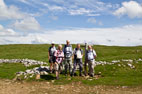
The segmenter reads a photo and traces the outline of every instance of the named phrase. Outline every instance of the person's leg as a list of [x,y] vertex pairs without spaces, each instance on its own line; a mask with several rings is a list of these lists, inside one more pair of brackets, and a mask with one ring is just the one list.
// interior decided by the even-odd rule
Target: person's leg
[[83,68],[82,59],[80,59],[78,63],[79,65],[80,76],[82,76],[82,72]]
[[62,73],[63,69],[63,63],[60,63],[59,68],[59,74]]
[[91,67],[92,70],[91,73],[92,78],[94,75],[94,71],[95,63],[93,59]]
[[77,63],[75,59],[74,61],[72,73],[72,75],[73,77],[76,70]]
[[89,75],[91,75],[91,62],[89,60],[88,63]]
[[59,70],[58,72],[59,67],[58,63],[55,63],[55,69],[56,79],[58,79],[59,75]]
[[91,64],[90,68],[91,66],[91,71],[90,76],[92,76],[93,78],[94,74],[94,67],[95,63],[94,65],[94,60],[90,62]]
[[72,59],[72,57],[69,61],[68,59],[69,69],[69,73],[71,76],[71,72],[73,68]]
[[67,59],[64,60],[65,66],[65,75],[67,75],[68,67],[68,63]]
[[53,67],[53,63],[52,58],[51,56],[49,60],[50,66],[50,73],[52,73]]
[[53,67],[53,63],[50,62],[50,73],[52,73]]

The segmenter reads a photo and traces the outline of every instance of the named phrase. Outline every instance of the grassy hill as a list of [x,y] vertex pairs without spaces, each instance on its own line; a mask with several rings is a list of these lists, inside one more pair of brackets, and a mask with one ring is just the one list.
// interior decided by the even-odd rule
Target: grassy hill
[[[134,85],[142,85],[142,62],[135,63],[134,61],[133,65],[136,67],[133,69],[132,69],[128,66],[126,62],[120,62],[119,64],[123,65],[122,64],[126,66],[127,67],[119,66],[118,65],[118,64],[110,65],[103,65],[105,66],[99,65],[95,67],[95,72],[97,75],[100,71],[101,73],[101,77],[98,79],[92,79],[90,80],[85,78],[79,77],[74,77],[69,80],[67,79],[70,77],[66,77],[63,75],[61,75],[61,79],[57,81],[55,81],[56,84],[60,84],[69,83],[73,81],[80,81],[83,83],[91,85]],[[26,58],[31,59],[48,62],[48,58],[47,53],[48,55],[48,49],[50,45],[46,44],[36,44],[32,45],[26,44],[20,44],[16,45],[0,45],[0,59],[21,59]],[[142,58],[142,48],[141,46],[133,47],[127,47],[109,46],[104,46],[96,45],[92,47],[96,50],[98,56],[96,60],[99,61],[110,61],[115,60],[130,59],[134,60],[137,59]],[[11,79],[13,78],[15,74],[14,73],[19,71],[21,70],[22,71],[26,69],[23,65],[15,64],[0,64],[0,78],[6,78]],[[49,78],[47,78],[55,75],[50,75],[43,78],[49,80]],[[72,46],[75,47],[75,45]]]
[[[18,45],[0,45],[0,58],[15,59],[19,59],[17,58],[21,59],[26,58],[33,59],[37,60],[44,61],[48,62],[48,58],[47,53],[48,55],[48,49],[50,45],[46,44],[29,45],[27,44],[22,44]],[[102,46],[96,45],[92,47],[96,50],[98,56],[96,60],[99,61],[101,60],[106,61],[116,60],[123,59],[135,59],[142,58],[142,48],[141,46],[133,47],[126,47],[110,46]],[[75,45],[72,46],[75,47]]]

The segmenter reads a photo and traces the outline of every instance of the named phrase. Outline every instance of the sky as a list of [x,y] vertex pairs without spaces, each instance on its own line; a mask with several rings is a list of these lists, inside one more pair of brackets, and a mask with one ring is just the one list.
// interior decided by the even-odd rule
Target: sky
[[35,44],[50,43],[53,41],[58,44],[67,42],[65,40],[69,40],[73,43],[82,43],[86,42],[92,44],[101,45],[105,45],[112,46],[110,45],[121,46],[135,46],[142,45],[142,0],[0,0],[0,44]]

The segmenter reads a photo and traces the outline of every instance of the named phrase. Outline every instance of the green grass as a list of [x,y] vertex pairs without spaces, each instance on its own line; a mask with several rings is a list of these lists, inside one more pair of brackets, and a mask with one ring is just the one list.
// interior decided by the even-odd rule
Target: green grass
[[[95,68],[95,72],[97,75],[99,71],[100,72],[102,73],[100,78],[96,80],[97,79],[94,79],[90,81],[82,77],[74,77],[70,79],[70,77],[65,77],[64,75],[60,75],[61,80],[57,80],[56,79],[55,84],[65,84],[73,82],[80,81],[85,84],[92,85],[124,85],[133,86],[142,85],[142,62],[136,63],[134,64],[136,68],[135,69],[131,69],[127,66],[126,62],[122,62],[119,64],[123,64],[122,63],[126,65],[126,67],[120,67],[116,64],[112,65],[106,65],[102,66],[100,65],[96,67]],[[27,58],[42,61],[48,62],[48,55],[47,57],[49,45],[47,44],[32,45],[24,44],[20,44],[18,45],[0,45],[0,59],[20,59]],[[103,61],[108,61],[126,59],[137,59],[142,58],[142,48],[141,46],[133,47],[127,47],[109,46],[103,46],[95,45],[94,48],[96,51],[98,56],[96,60],[98,61],[102,60]],[[15,74],[15,72],[19,71],[23,71],[27,68],[20,64],[0,64],[0,78],[5,78],[10,79],[14,78]],[[41,77],[40,81],[44,81],[46,80],[50,81],[55,79],[55,75],[53,74],[50,75]],[[36,66],[32,66],[28,68],[32,68]],[[35,79],[31,79],[29,80],[33,80]],[[75,47],[75,45],[72,46]]]
[[18,63],[12,64],[4,63],[6,64],[0,64],[0,78],[3,79],[3,78],[8,79],[13,79],[14,78],[16,74],[14,73],[21,71],[25,71],[26,69],[27,68],[23,65]]

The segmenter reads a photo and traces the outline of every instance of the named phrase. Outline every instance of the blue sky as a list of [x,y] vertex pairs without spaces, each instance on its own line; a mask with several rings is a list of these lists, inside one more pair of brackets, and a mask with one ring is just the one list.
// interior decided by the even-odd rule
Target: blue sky
[[0,0],[0,44],[20,44],[45,43],[49,43],[54,40],[57,43],[65,43],[65,40],[69,39],[73,43],[82,43],[85,41],[89,43],[104,45],[112,45],[127,46],[131,46],[142,45],[142,0]]

